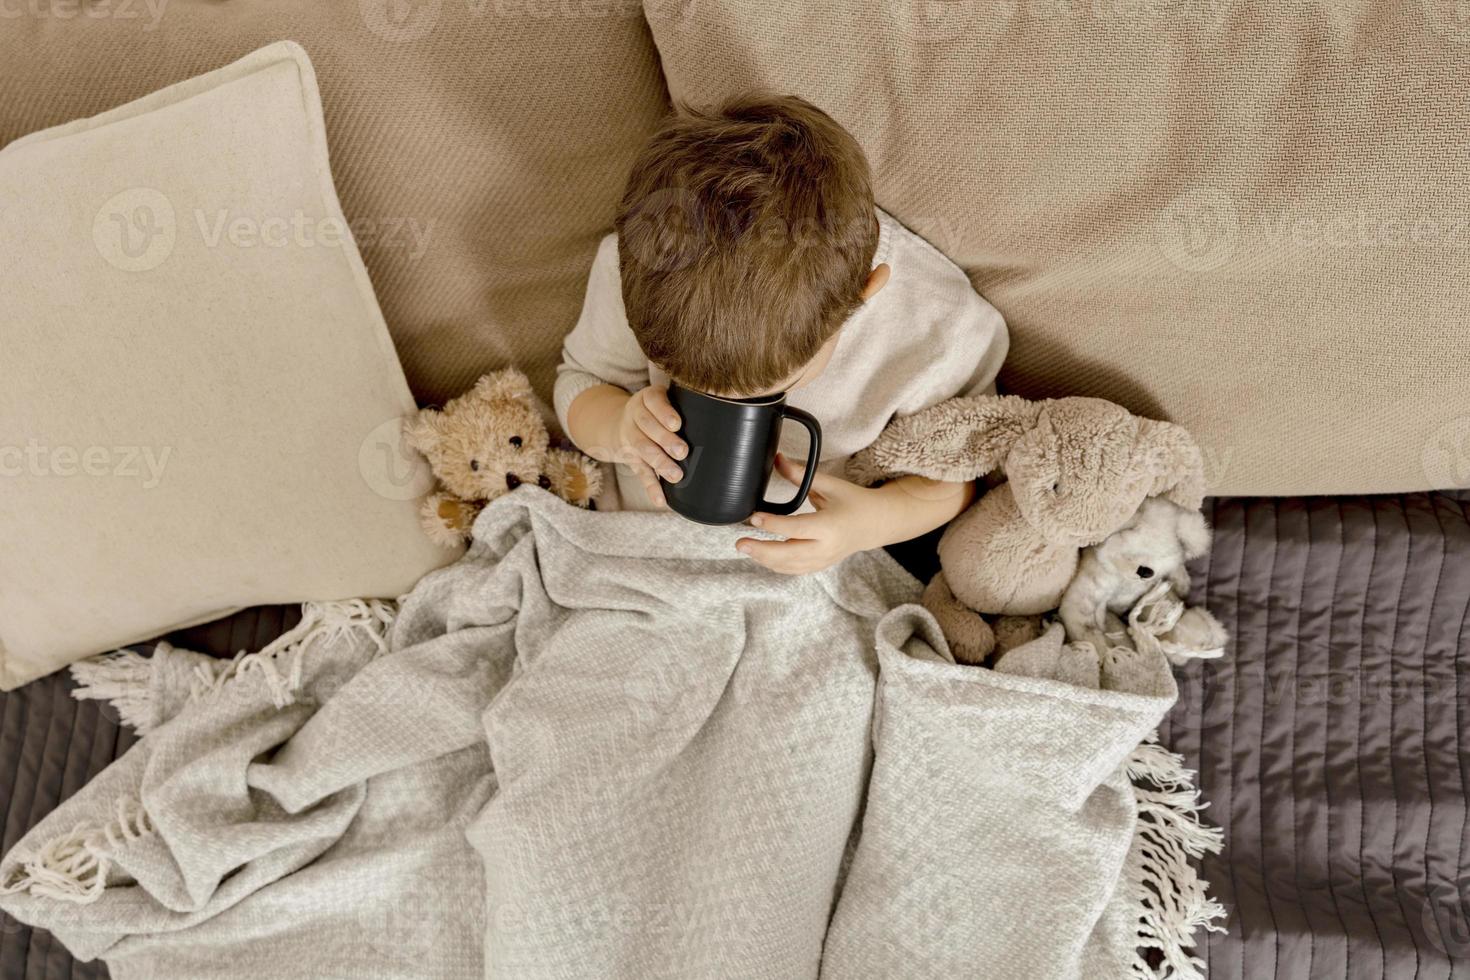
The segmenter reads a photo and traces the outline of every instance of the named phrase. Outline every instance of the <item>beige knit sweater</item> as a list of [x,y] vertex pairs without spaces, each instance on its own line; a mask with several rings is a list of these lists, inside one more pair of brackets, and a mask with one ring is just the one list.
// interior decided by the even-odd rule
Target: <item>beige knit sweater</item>
[[[1009,344],[1003,316],[975,292],[964,273],[940,252],[884,212],[879,212],[880,237],[873,265],[889,264],[890,282],[843,325],[834,354],[821,376],[791,394],[788,402],[817,416],[823,429],[822,469],[840,475],[848,458],[874,441],[891,419],[919,411],[948,398],[991,390]],[[592,267],[580,320],[566,339],[554,393],[556,415],[565,430],[571,401],[589,388],[606,382],[633,392],[652,384],[668,384],[668,376],[646,358],[629,327],[622,298],[616,235],[604,238]],[[620,500],[599,501],[604,506],[648,510],[648,499],[628,467],[618,465],[615,484]],[[797,460],[805,457],[807,436],[798,426],[788,426],[782,438],[781,450]],[[768,492],[769,499],[788,499],[790,486],[777,475]]]

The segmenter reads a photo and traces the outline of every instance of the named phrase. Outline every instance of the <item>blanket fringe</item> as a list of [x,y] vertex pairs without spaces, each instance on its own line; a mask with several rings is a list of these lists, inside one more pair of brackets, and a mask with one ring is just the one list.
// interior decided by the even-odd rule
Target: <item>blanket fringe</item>
[[[196,665],[190,680],[187,704],[218,696],[232,681],[253,673],[259,674],[274,706],[281,709],[294,703],[301,686],[304,654],[319,641],[336,639],[351,632],[359,632],[375,644],[378,656],[387,651],[387,634],[396,615],[397,603],[374,599],[356,599],[343,601],[303,603],[300,623],[256,653],[239,652],[232,660],[209,660]],[[81,661],[70,668],[78,686],[71,693],[76,700],[109,700],[122,721],[146,736],[154,721],[152,681],[153,661],[127,649]]]
[[[1225,908],[1208,894],[1208,883],[1199,878],[1193,863],[1207,853],[1217,853],[1223,848],[1223,831],[1203,824],[1198,816],[1205,805],[1193,783],[1194,773],[1184,767],[1182,757],[1161,747],[1154,733],[1131,754],[1125,766],[1138,804],[1138,822],[1133,843],[1125,862],[1125,876],[1141,909],[1137,934],[1138,945],[1129,974],[1130,980],[1205,980],[1205,962],[1190,954],[1197,928],[1224,933]],[[1158,965],[1151,965],[1144,956],[1148,949],[1160,953]]]
[[301,686],[304,654],[318,641],[337,639],[357,630],[374,643],[379,656],[387,651],[387,634],[396,614],[396,604],[384,601],[355,599],[346,601],[302,604],[302,622],[257,652],[238,654],[233,660],[198,665],[191,684],[190,701],[217,696],[231,681],[252,673],[259,673],[276,709],[294,704]]
[[75,700],[103,700],[111,703],[123,723],[132,727],[141,735],[151,730],[153,719],[150,685],[152,660],[130,650],[120,650],[71,664],[70,670],[77,684],[71,695]]
[[101,827],[81,825],[44,843],[33,857],[24,861],[0,882],[0,894],[27,893],[36,897],[77,904],[89,904],[98,900],[106,886],[113,862],[109,855],[124,845],[153,835],[155,827],[139,800],[130,797],[118,800],[114,817]]

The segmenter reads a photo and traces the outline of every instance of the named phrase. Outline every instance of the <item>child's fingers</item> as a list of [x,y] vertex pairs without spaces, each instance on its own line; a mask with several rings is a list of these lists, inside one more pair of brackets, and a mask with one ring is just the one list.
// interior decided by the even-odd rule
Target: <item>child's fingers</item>
[[815,543],[801,540],[771,541],[743,537],[737,543],[737,550],[770,570],[785,574],[801,574],[816,568],[818,564],[815,559],[818,552]]
[[637,446],[628,445],[623,447],[613,458],[616,462],[627,467],[639,481],[650,499],[661,507],[665,501],[656,471],[640,457]]
[[829,498],[840,495],[848,490],[857,489],[856,485],[838,476],[817,469],[814,475],[811,488],[813,492]]
[[[804,476],[805,463],[792,460],[781,453],[776,454],[774,467],[777,473],[790,483],[799,487]],[[823,475],[819,473],[814,476],[813,483],[808,498],[813,508],[820,510],[824,504],[824,500],[817,488],[816,478]]]
[[[856,486],[841,478],[818,470],[814,474],[810,490],[810,495],[814,506],[820,508],[828,498],[840,495],[846,490]],[[790,483],[799,486],[804,476],[805,461],[795,461],[778,452],[775,462],[776,471]]]
[[677,412],[668,400],[666,386],[651,386],[642,390],[642,403],[663,427],[671,432],[675,432],[680,428],[681,420]]
[[650,501],[658,508],[666,508],[666,501],[662,487],[652,469],[640,461],[630,461],[629,466],[639,480]]
[[781,476],[788,481],[799,486],[804,474],[804,462],[798,462],[791,459],[784,454],[777,452],[773,466]]
[[762,512],[751,515],[750,525],[790,539],[812,539],[818,537],[825,521],[823,515],[812,513],[785,516]]
[[679,465],[668,457],[662,448],[651,440],[645,438],[636,443],[633,447],[640,461],[654,473],[671,483],[676,483],[683,479],[683,472]]
[[634,421],[640,432],[661,447],[665,454],[674,460],[683,459],[687,454],[687,446],[685,442],[659,422],[647,408],[641,408],[635,412]]

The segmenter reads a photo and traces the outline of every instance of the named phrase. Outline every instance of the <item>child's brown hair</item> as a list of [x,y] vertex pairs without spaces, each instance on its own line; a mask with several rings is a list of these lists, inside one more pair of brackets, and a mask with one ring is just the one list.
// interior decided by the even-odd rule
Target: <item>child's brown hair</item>
[[854,138],[824,112],[800,98],[749,95],[708,111],[681,109],[652,137],[635,162],[617,214],[622,288],[629,324],[646,356],[682,384],[719,393],[751,394],[773,388],[808,362],[860,304],[877,245],[876,212],[867,161]]

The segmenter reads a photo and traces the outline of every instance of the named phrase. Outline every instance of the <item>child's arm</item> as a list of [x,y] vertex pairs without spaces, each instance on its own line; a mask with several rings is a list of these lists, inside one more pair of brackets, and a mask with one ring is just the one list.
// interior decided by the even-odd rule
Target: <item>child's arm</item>
[[637,476],[654,506],[663,507],[665,502],[658,475],[672,483],[681,480],[684,472],[675,461],[687,456],[687,445],[675,434],[680,426],[680,417],[668,401],[666,389],[661,386],[644,387],[634,394],[610,384],[600,384],[583,390],[572,399],[567,409],[565,426],[569,437],[583,451],[595,459],[627,464]]
[[[915,476],[900,477],[875,488],[865,488],[819,471],[814,478],[809,497],[816,511],[787,517],[762,513],[752,516],[751,525],[787,538],[782,542],[743,537],[737,544],[738,550],[777,573],[798,574],[819,571],[835,564],[854,553],[918,537],[952,520],[972,502],[976,491],[974,482],[946,483]],[[803,469],[781,455],[777,457],[777,469],[787,480],[799,485]]]
[[617,241],[611,234],[601,242],[589,274],[587,291],[579,321],[565,339],[555,387],[555,410],[562,428],[579,449],[596,459],[627,464],[641,481],[651,502],[662,507],[664,500],[656,473],[674,482],[683,477],[676,461],[687,455],[687,446],[674,434],[680,426],[679,417],[667,400],[665,388],[649,386],[648,361],[628,326],[621,295]]

